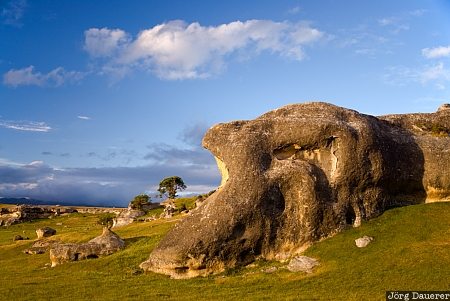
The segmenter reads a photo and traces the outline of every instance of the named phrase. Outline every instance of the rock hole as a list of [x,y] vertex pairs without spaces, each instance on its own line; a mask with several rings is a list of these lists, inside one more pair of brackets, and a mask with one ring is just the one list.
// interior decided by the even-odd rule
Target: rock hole
[[281,146],[273,150],[273,155],[279,160],[284,160],[289,158],[296,154],[297,150],[301,149],[301,147],[296,144],[291,144],[287,145]]
[[90,254],[85,258],[90,259],[94,259],[99,257],[95,254]]
[[245,225],[242,223],[237,223],[234,227],[232,231],[231,239],[237,239],[241,238],[244,234],[246,229]]
[[175,267],[175,272],[179,274],[183,274],[187,272],[189,269],[189,267],[185,266],[177,266],[179,267]]
[[347,208],[346,219],[346,224],[350,225],[354,225],[353,224],[356,218],[356,215],[354,210],[352,206],[349,206],[348,210]]
[[75,253],[74,256],[74,261],[78,261],[79,259],[80,253]]

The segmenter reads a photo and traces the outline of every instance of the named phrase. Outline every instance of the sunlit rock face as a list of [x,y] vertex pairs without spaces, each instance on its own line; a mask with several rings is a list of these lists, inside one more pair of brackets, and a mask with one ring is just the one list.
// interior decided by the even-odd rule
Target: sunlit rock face
[[246,264],[259,257],[269,259],[284,259],[302,251],[312,242],[331,235],[349,226],[358,226],[362,221],[375,217],[390,207],[424,202],[429,198],[444,199],[450,197],[450,110],[443,109],[431,114],[392,115],[378,118],[325,103],[307,103],[286,106],[267,113],[254,120],[233,122],[215,125],[204,136],[203,145],[215,155],[224,178],[218,190],[213,194],[194,212],[175,226],[152,252],[149,259],[140,265],[145,270],[168,274],[175,278],[183,278],[219,272],[227,268]]

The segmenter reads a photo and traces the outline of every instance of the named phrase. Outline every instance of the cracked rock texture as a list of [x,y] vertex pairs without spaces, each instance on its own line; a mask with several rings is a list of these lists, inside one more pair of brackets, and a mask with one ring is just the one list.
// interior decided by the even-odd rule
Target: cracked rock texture
[[351,225],[358,226],[361,222],[379,215],[389,207],[449,199],[450,195],[450,111],[448,105],[444,105],[435,113],[394,115],[375,117],[325,103],[316,102],[290,105],[269,112],[254,120],[229,122],[213,126],[205,135],[202,145],[215,155],[223,177],[221,185],[198,209],[177,224],[152,252],[148,260],[140,264],[144,270],[167,274],[175,278],[184,278],[220,272],[227,268],[245,265],[258,258],[275,259],[293,256],[306,248],[310,243],[331,235]]

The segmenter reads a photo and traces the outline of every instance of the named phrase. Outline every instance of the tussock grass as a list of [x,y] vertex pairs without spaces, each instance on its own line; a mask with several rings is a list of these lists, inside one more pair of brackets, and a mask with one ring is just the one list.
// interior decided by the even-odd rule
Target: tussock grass
[[[2,300],[225,300],[384,300],[385,290],[450,290],[450,203],[435,203],[393,209],[355,229],[350,229],[335,236],[315,244],[304,254],[319,259],[321,264],[313,274],[291,273],[278,262],[258,261],[252,267],[233,270],[220,275],[184,280],[172,280],[165,276],[151,273],[145,274],[140,272],[138,265],[147,258],[150,252],[165,234],[176,222],[178,218],[141,223],[135,223],[115,230],[127,243],[126,249],[107,257],[65,264],[54,268],[48,268],[49,254],[25,255],[21,251],[31,245],[32,241],[11,241],[14,235],[18,234],[36,238],[34,231],[38,227],[49,226],[58,230],[55,238],[67,242],[87,241],[101,233],[101,226],[96,224],[97,215],[78,214],[16,225],[0,229],[0,294]],[[360,249],[355,247],[354,239],[364,235],[374,236],[375,240],[367,247]],[[278,267],[277,271],[269,274],[261,271],[272,266]]]

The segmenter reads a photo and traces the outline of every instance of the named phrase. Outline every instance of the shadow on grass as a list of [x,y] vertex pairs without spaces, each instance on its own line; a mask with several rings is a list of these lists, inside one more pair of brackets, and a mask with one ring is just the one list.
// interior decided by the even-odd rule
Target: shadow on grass
[[144,239],[148,239],[150,237],[146,236],[139,236],[135,237],[129,238],[124,239],[126,247],[127,246],[131,245],[139,241]]

